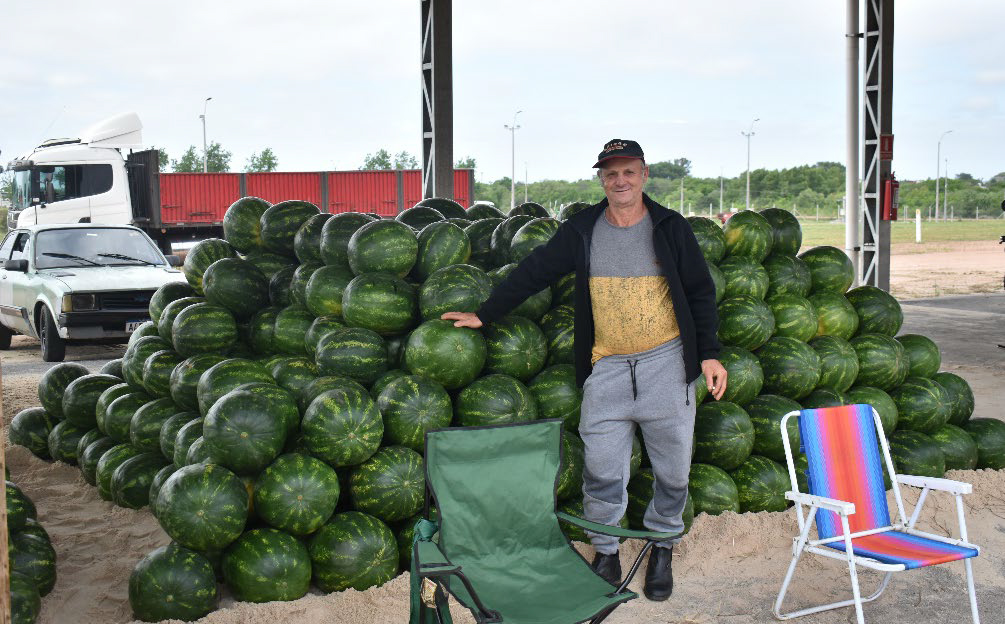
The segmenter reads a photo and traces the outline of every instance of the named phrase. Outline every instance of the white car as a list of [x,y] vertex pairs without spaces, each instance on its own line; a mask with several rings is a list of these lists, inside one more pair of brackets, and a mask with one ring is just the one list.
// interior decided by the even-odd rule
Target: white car
[[0,350],[9,348],[13,334],[22,334],[40,339],[43,361],[63,361],[67,341],[124,342],[136,327],[149,319],[148,306],[152,294],[164,283],[185,280],[178,268],[181,263],[177,256],[165,256],[144,232],[130,225],[84,224],[35,225],[9,231],[0,247]]

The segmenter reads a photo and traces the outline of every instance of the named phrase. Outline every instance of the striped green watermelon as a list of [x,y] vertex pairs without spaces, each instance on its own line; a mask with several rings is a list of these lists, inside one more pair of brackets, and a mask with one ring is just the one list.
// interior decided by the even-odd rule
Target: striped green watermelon
[[328,265],[315,270],[306,284],[305,297],[305,304],[308,310],[318,316],[341,316],[343,295],[346,287],[355,276],[349,268],[338,265]]
[[128,384],[122,383],[107,389],[100,395],[95,405],[95,421],[100,431],[104,428],[101,424],[107,417],[107,408],[114,400],[121,396],[134,392],[133,388]]
[[260,382],[274,384],[274,380],[266,368],[259,363],[251,360],[239,358],[232,358],[215,364],[207,369],[199,378],[196,388],[196,393],[199,413],[205,416],[213,405],[222,397],[239,386],[247,383]]
[[705,513],[712,515],[718,515],[726,511],[740,512],[739,494],[736,485],[727,472],[715,466],[701,463],[692,463],[690,469],[689,484],[688,488],[694,509],[694,514]]
[[943,478],[946,468],[944,455],[938,444],[928,435],[917,431],[903,430],[898,430],[889,435],[889,442],[890,452],[897,474]]
[[272,306],[284,308],[294,303],[292,291],[292,282],[298,265],[289,265],[274,273],[270,279],[269,286],[269,300]]
[[469,226],[473,223],[471,220],[463,218],[448,218],[446,221],[461,228],[462,230]]
[[531,392],[518,379],[502,374],[490,374],[476,380],[462,390],[456,398],[455,417],[459,426],[478,426],[530,421],[538,418],[537,405]]
[[905,350],[901,344],[894,339],[884,334],[861,334],[851,339],[850,343],[855,350],[860,364],[860,370],[855,384],[872,386],[888,391],[901,384],[906,379],[909,367]]
[[748,295],[741,295],[724,299],[718,306],[719,325],[718,334],[719,339],[725,344],[736,346],[753,351],[765,343],[773,334],[775,327],[774,317],[769,307],[763,301]]
[[[512,310],[510,314],[524,317],[536,322],[551,308],[552,300],[552,292],[550,286],[530,296],[526,299],[518,306]],[[517,264],[509,264],[487,272],[496,286],[503,281],[516,268]]]
[[[59,421],[51,416],[41,407],[32,407],[19,411],[11,421],[8,430],[10,443],[26,447],[34,455],[42,459],[49,459],[48,442],[48,436],[52,429]],[[127,388],[126,384],[121,384]]]
[[451,321],[432,319],[422,324],[410,334],[403,353],[403,367],[413,374],[424,376],[442,385],[450,391],[466,386],[478,377],[486,361],[487,351],[486,343],[481,333],[471,329],[455,327]]
[[361,591],[384,584],[398,574],[398,553],[394,534],[386,524],[371,515],[355,511],[337,514],[312,536],[308,546],[313,568],[314,582],[322,591],[331,592],[351,588]]
[[445,217],[437,209],[426,206],[419,206],[418,205],[407,209],[398,214],[394,219],[409,226],[418,231],[421,230],[431,224],[445,221]]
[[320,244],[320,253],[322,261],[327,265],[340,267],[349,270],[348,251],[349,238],[361,227],[374,221],[373,217],[361,213],[347,212],[334,215],[323,226]]
[[754,353],[760,361],[764,372],[764,392],[778,394],[794,400],[799,400],[808,395],[818,384],[821,373],[821,359],[810,346],[793,338],[783,337],[772,337]]
[[741,464],[750,454],[754,441],[754,429],[748,414],[738,405],[722,400],[699,405],[696,410],[694,433],[695,440],[694,445],[693,461],[715,465],[725,470],[732,470]]
[[122,357],[107,361],[99,370],[98,373],[103,374],[108,374],[116,377],[122,380],[123,376],[121,367],[122,363]]
[[938,346],[928,337],[916,334],[903,334],[895,338],[904,346],[909,365],[908,376],[929,378],[936,374],[941,364],[941,356]]
[[827,292],[840,294],[845,293],[854,281],[854,267],[850,259],[844,251],[836,247],[823,245],[812,248],[797,256],[806,263],[811,275],[811,293]]
[[537,218],[550,216],[547,210],[541,205],[535,202],[528,201],[519,204],[509,211],[508,216],[527,215]]
[[744,406],[752,400],[760,393],[764,378],[759,360],[749,351],[739,347],[725,346],[720,350],[719,361],[728,373],[728,382],[721,400]]
[[449,198],[435,197],[432,197],[423,199],[415,204],[415,206],[426,206],[434,209],[447,219],[458,218],[468,218],[467,213],[461,204]]
[[75,450],[79,465],[80,457],[89,445],[99,439],[107,437],[95,427],[87,431],[80,439]]
[[223,555],[222,566],[224,579],[236,600],[257,603],[295,600],[304,596],[309,588],[311,577],[311,560],[306,546],[300,541],[287,533],[269,528],[258,528],[246,532],[227,548]]
[[745,295],[750,296],[756,299],[764,299],[769,287],[769,279],[767,273],[761,265],[751,258],[744,256],[731,256],[723,259],[717,266],[722,273],[725,282],[723,298]]
[[301,264],[314,264],[319,265],[323,264],[320,248],[324,224],[334,216],[329,213],[321,213],[310,217],[297,231],[294,237],[294,253]]
[[332,331],[326,334],[318,344],[315,357],[319,373],[326,376],[333,375],[344,376],[365,384],[371,383],[387,370],[387,357],[386,346],[380,335],[369,329],[352,327]]
[[65,362],[54,365],[50,368],[40,377],[38,385],[38,396],[41,403],[49,415],[58,420],[62,420],[65,416],[62,409],[62,400],[66,389],[74,379],[90,374],[88,369],[79,363]]
[[576,273],[572,272],[565,275],[552,285],[552,295],[553,305],[557,306],[564,305],[573,305],[575,300],[576,277]]
[[269,279],[253,264],[241,258],[223,258],[208,266],[203,276],[203,288],[207,302],[226,308],[236,319],[245,320],[251,317],[269,296]]
[[804,409],[816,409],[820,408],[841,406],[851,404],[847,396],[843,393],[827,387],[818,387],[801,400],[801,404]]
[[188,307],[178,313],[172,325],[172,336],[175,350],[185,358],[201,353],[219,352],[229,348],[237,341],[237,326],[234,318],[229,311],[222,307],[207,303],[200,303]]
[[198,400],[197,387],[199,380],[204,372],[213,366],[226,360],[223,356],[215,354],[200,354],[186,359],[179,363],[172,371],[169,382],[171,399],[180,407],[192,411],[197,410],[199,406]]
[[[277,408],[273,401],[249,391],[234,390],[221,397],[209,410],[203,423],[203,437],[210,459],[240,475],[256,475],[280,455],[285,443],[287,424],[284,420],[275,416]],[[287,409],[297,410],[291,395]]]
[[493,287],[492,279],[482,270],[472,265],[460,264],[442,268],[434,272],[422,285],[419,296],[419,311],[422,319],[427,320],[440,317],[444,313],[453,311],[474,312],[489,296]]
[[195,292],[187,282],[181,281],[169,282],[159,287],[151,297],[148,309],[152,321],[156,326],[163,310],[171,301],[186,297],[195,296]]
[[523,382],[527,381],[543,368],[548,352],[547,339],[539,327],[532,321],[520,316],[507,316],[484,327],[482,331],[486,343],[487,353],[484,370],[488,373],[498,373],[511,376]]
[[576,431],[578,427],[583,393],[576,383],[575,367],[570,364],[557,364],[544,369],[531,380],[528,386],[537,403],[539,418],[544,419],[558,418],[563,419],[565,430]]
[[161,452],[169,461],[173,461],[175,444],[178,431],[186,424],[199,419],[199,415],[195,412],[191,411],[182,411],[174,414],[164,422],[161,428],[159,436],[159,448]]
[[699,216],[690,216],[686,218],[689,223],[703,255],[708,265],[716,264],[725,257],[726,249],[725,235],[721,226],[708,218]]
[[122,395],[111,402],[105,411],[103,419],[98,419],[96,424],[100,431],[118,442],[129,442],[129,433],[131,420],[136,411],[153,399],[144,393],[135,392]]
[[297,397],[299,409],[301,413],[305,412],[313,400],[326,391],[336,389],[345,389],[365,393],[366,389],[359,383],[346,377],[334,376],[323,376],[314,380],[298,393]]
[[372,330],[382,335],[392,335],[404,333],[413,326],[417,316],[417,294],[415,288],[397,276],[386,273],[365,273],[359,275],[349,282],[344,291],[342,315],[348,325]]
[[558,217],[560,221],[564,221],[570,218],[575,214],[591,206],[589,203],[576,201],[566,204],[561,207]]
[[174,319],[182,310],[194,304],[206,302],[206,298],[197,296],[191,296],[177,299],[167,304],[161,314],[160,319],[157,325],[157,335],[169,343],[173,343],[172,328]]
[[306,263],[300,265],[295,269],[290,282],[289,295],[291,303],[306,307],[306,292],[308,283],[314,272],[323,267],[321,263]]
[[408,376],[408,372],[401,369],[394,368],[387,371],[371,384],[369,391],[370,395],[376,401],[382,391],[393,382],[400,378]]
[[133,509],[139,509],[148,505],[151,484],[155,475],[168,464],[162,454],[158,452],[145,452],[130,458],[120,464],[111,475],[110,489],[113,502],[118,506]]
[[262,239],[260,219],[267,209],[271,207],[270,203],[260,198],[249,196],[240,198],[229,207],[224,215],[223,224],[224,237],[238,252],[245,253],[264,249],[264,243]]
[[225,240],[216,238],[210,238],[198,242],[188,251],[183,264],[182,271],[187,281],[197,295],[204,295],[203,282],[204,273],[210,265],[220,259],[237,257],[237,253],[231,245]]
[[720,303],[725,296],[725,292],[726,284],[725,277],[721,270],[714,264],[707,264],[707,267],[715,288],[715,296],[716,304]]
[[312,217],[319,214],[319,208],[308,201],[294,200],[287,200],[273,205],[264,212],[260,218],[261,234],[262,240],[266,249],[287,256],[294,256],[295,252],[294,246],[295,236],[300,227]]
[[338,476],[332,467],[320,460],[308,455],[297,453],[288,453],[280,456],[256,477],[253,497],[256,515],[272,526],[295,535],[303,536],[313,533],[329,519],[335,510],[340,493]]
[[559,228],[560,224],[559,220],[547,216],[533,219],[522,226],[514,233],[510,243],[510,260],[514,263],[518,263],[531,254],[533,250],[549,241]]
[[179,467],[187,465],[187,458],[189,450],[196,440],[202,440],[202,433],[203,421],[201,417],[182,425],[175,437],[174,451],[172,460],[175,465]]
[[287,390],[294,396],[298,395],[300,391],[318,377],[318,370],[313,360],[305,357],[285,357],[273,363],[269,370],[276,383],[281,387]]
[[92,428],[96,426],[95,410],[98,399],[105,390],[121,383],[122,379],[106,374],[88,374],[76,378],[67,385],[64,391],[61,402],[61,409],[66,421],[80,427]]
[[11,572],[28,577],[38,589],[39,595],[44,597],[50,593],[56,582],[57,571],[56,566],[56,553],[50,541],[34,534],[20,532],[9,535],[9,560]]
[[874,286],[868,285],[863,285],[849,291],[846,296],[859,318],[858,334],[876,333],[894,336],[898,333],[903,323],[903,313],[897,300],[888,293]]
[[66,421],[62,421],[56,424],[50,432],[47,440],[50,458],[72,465],[77,465],[77,448],[81,439],[90,429],[79,427]]
[[163,350],[172,350],[172,344],[158,336],[148,336],[139,339],[132,346],[128,347],[123,357],[123,379],[137,390],[145,390],[143,383],[143,366],[147,358],[154,353]]
[[129,429],[129,440],[136,449],[143,451],[160,451],[160,431],[165,421],[178,412],[178,408],[170,398],[160,398],[148,402],[137,409],[130,420]]
[[763,261],[762,266],[769,277],[769,287],[765,297],[769,297],[779,294],[791,294],[805,297],[809,294],[811,286],[811,273],[806,263],[796,256],[777,254],[771,254]]
[[950,423],[961,427],[973,414],[975,402],[972,390],[966,380],[958,375],[948,372],[938,372],[931,378],[944,388],[950,397],[951,403]]
[[380,445],[384,431],[383,421],[377,406],[365,390],[342,387],[321,392],[308,406],[301,421],[302,444],[309,453],[335,467],[349,466],[362,463],[376,452]]
[[150,321],[145,321],[130,334],[127,343],[127,352],[136,341],[143,337],[150,336],[158,336],[157,323]]
[[8,480],[5,480],[6,514],[7,512],[7,528],[9,533],[14,533],[22,530],[29,518],[37,518],[37,511],[34,504],[28,496],[24,494],[20,487]]
[[945,458],[945,465],[947,470],[971,470],[977,466],[978,456],[978,446],[972,437],[960,427],[950,424],[945,424],[929,434],[939,447]]
[[115,441],[107,437],[102,437],[88,444],[82,451],[78,453],[78,462],[82,475],[87,483],[93,486],[97,486],[97,474],[96,476],[97,465],[103,454],[117,444]]
[[546,365],[550,366],[558,364],[574,364],[574,332],[575,312],[573,306],[568,304],[563,304],[554,308],[541,317],[539,326],[548,341],[548,357]]
[[502,266],[513,261],[511,254],[510,247],[514,236],[518,230],[526,224],[533,220],[535,216],[524,214],[519,214],[515,215],[510,215],[501,223],[495,228],[491,236],[491,240],[492,260],[495,266]]
[[471,255],[471,243],[467,235],[462,228],[447,222],[438,222],[425,226],[419,234],[417,259],[412,271],[413,277],[420,281],[426,280],[432,273],[441,268],[455,264],[467,263]]
[[384,421],[384,438],[387,443],[404,446],[420,452],[424,449],[425,433],[430,430],[449,426],[453,416],[453,411],[450,397],[442,386],[434,381],[415,375],[410,376],[406,375],[391,382],[378,395],[376,403]]
[[817,336],[829,335],[836,336],[845,340],[849,340],[855,335],[859,325],[859,320],[854,308],[843,294],[829,292],[820,292],[809,295],[808,299],[816,311],[818,320]]
[[489,202],[478,201],[469,206],[466,212],[466,218],[474,221],[492,218],[501,218],[506,217],[504,213],[495,207],[493,203]]
[[758,212],[769,222],[772,228],[772,253],[795,257],[802,244],[802,233],[800,225],[795,216],[787,210],[775,208],[768,208]]
[[341,329],[345,327],[345,323],[337,316],[319,316],[313,321],[305,335],[305,346],[309,357],[313,358],[316,354],[317,344],[326,334],[337,329]]
[[234,390],[251,393],[269,408],[270,418],[283,424],[288,440],[299,431],[300,415],[296,396],[292,392],[271,383],[252,382],[240,385]]
[[773,241],[773,230],[770,222],[757,212],[747,210],[743,210],[732,215],[723,226],[723,232],[726,244],[726,256],[743,256],[751,258],[754,262],[759,263],[771,252]]
[[244,259],[253,264],[271,281],[272,277],[283,269],[291,266],[295,266],[296,261],[288,256],[262,250],[257,250],[251,252],[244,256]]
[[294,304],[286,307],[279,311],[276,316],[273,335],[273,344],[275,352],[292,355],[307,355],[307,349],[305,341],[306,334],[315,318],[311,312],[301,305]]
[[899,419],[897,405],[887,392],[878,388],[862,385],[855,385],[845,393],[850,404],[866,404],[872,406],[879,415],[884,431],[887,436],[896,429]]
[[[801,404],[782,396],[770,394],[762,394],[751,401],[744,407],[749,416],[754,430],[754,442],[751,452],[756,455],[763,456],[780,463],[786,461],[783,441],[781,435],[781,420],[789,412],[802,410]],[[800,447],[800,437],[797,418],[793,417],[787,423],[786,428],[792,452],[797,453]]]
[[569,431],[563,431],[561,436],[562,442],[562,459],[559,471],[556,490],[557,500],[564,500],[574,497],[581,497],[583,485],[583,471],[585,463],[585,445],[577,435]]
[[491,238],[493,232],[499,224],[503,222],[503,218],[485,218],[474,222],[464,230],[471,244],[471,252],[469,263],[484,269],[497,265],[492,255]]
[[817,388],[828,388],[841,392],[845,392],[854,384],[859,372],[859,363],[857,354],[853,347],[845,340],[836,336],[825,335],[814,338],[808,343],[816,352],[820,358],[821,364],[821,376]]
[[425,476],[422,456],[418,452],[403,446],[388,446],[382,448],[352,471],[349,491],[354,507],[358,510],[376,517],[385,522],[402,520],[416,514],[422,508],[425,492]]
[[169,349],[165,349],[151,354],[142,365],[142,375],[143,387],[152,397],[168,397],[170,393],[170,377],[173,371],[183,360],[177,353]]
[[781,294],[768,298],[766,302],[771,309],[775,319],[775,335],[791,337],[804,342],[808,341],[816,335],[818,328],[818,320],[815,308],[806,298],[793,294]]
[[95,479],[99,495],[103,500],[112,501],[111,489],[111,479],[115,471],[122,463],[131,458],[141,454],[141,452],[128,443],[122,443],[112,447],[102,454],[95,467]]
[[153,622],[169,619],[192,621],[199,619],[216,609],[218,600],[218,589],[212,565],[204,556],[175,543],[154,550],[145,556],[136,564],[129,578],[128,593],[133,616],[142,621]]
[[10,602],[10,621],[19,624],[36,622],[41,609],[41,598],[37,587],[33,579],[24,574],[13,572],[9,578]]
[[790,489],[790,481],[786,468],[779,463],[768,458],[752,454],[738,467],[729,473],[737,489],[740,512],[784,511],[789,504],[784,495]]
[[392,220],[381,220],[363,225],[350,238],[348,246],[349,265],[355,274],[378,272],[391,273],[403,278],[410,271],[416,262],[418,251],[418,242],[415,232],[406,224]]
[[969,434],[976,443],[978,451],[977,468],[986,468],[996,470],[1000,470],[1005,467],[1005,422],[992,418],[971,418],[960,427]]
[[248,514],[248,491],[240,478],[222,466],[209,463],[185,466],[173,474],[161,487],[156,504],[160,524],[167,534],[181,545],[198,550],[216,550],[224,548],[240,536],[243,531]]
[[907,377],[903,383],[888,392],[898,407],[898,428],[931,433],[948,422],[951,408],[949,395],[938,383],[928,378],[914,377]]

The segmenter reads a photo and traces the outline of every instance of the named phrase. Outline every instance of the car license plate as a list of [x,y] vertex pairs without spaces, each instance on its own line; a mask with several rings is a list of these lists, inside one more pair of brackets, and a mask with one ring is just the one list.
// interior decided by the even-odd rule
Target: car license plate
[[137,329],[144,321],[129,321],[131,322],[126,322],[125,326],[125,330],[127,333],[131,333]]

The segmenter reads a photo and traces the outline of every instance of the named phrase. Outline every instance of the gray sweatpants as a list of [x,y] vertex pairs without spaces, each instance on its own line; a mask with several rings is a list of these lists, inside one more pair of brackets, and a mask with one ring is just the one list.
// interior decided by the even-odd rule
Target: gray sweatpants
[[[653,498],[645,512],[644,523],[648,530],[671,532],[683,531],[682,513],[686,502],[695,414],[694,386],[686,382],[681,342],[679,338],[642,353],[604,357],[596,363],[585,383],[579,431],[585,444],[584,491],[584,515],[587,520],[614,526],[621,520],[627,509],[627,486],[630,475],[630,459],[636,426],[640,428],[654,474]],[[618,550],[618,538],[589,532],[593,545],[599,553],[612,554]]]

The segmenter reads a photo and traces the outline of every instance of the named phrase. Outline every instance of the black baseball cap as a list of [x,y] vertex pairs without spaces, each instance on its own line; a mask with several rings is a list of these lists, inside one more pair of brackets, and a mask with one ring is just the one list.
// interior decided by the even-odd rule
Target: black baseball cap
[[642,149],[636,141],[624,139],[612,139],[606,143],[598,156],[597,162],[592,168],[599,168],[604,161],[615,158],[631,158],[644,159],[644,154]]

